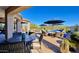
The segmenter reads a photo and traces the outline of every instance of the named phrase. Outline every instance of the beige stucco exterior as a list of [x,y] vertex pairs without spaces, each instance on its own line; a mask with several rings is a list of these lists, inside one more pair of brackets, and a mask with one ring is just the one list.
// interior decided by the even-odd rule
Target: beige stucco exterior
[[5,17],[5,10],[1,8],[0,9],[0,17]]

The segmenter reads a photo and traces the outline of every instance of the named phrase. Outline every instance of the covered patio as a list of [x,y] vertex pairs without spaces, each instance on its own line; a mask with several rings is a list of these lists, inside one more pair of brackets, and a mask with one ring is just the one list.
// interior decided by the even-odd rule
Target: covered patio
[[[1,43],[0,43],[0,52],[25,52],[25,49],[26,49],[24,45],[25,43],[22,40],[21,38],[23,37],[21,36],[22,29],[21,29],[21,20],[22,20],[22,16],[20,14],[18,14],[20,11],[30,8],[30,6],[26,6],[26,7],[25,6],[2,6],[0,7],[0,23],[3,23],[5,25],[3,30],[1,30],[1,34],[0,34],[2,38],[0,38],[0,41]],[[17,50],[17,49],[20,49],[20,50]],[[17,32],[17,34],[15,34]],[[5,32],[3,33],[3,32]],[[17,38],[16,38],[17,37]],[[15,50],[15,51],[14,51]],[[21,51],[20,51],[21,50]]]
[[[1,29],[0,27],[0,52],[3,53],[1,52],[5,53],[3,52],[8,53],[27,53],[25,52],[31,53],[29,52],[36,53],[34,52],[41,53],[50,53],[54,52],[59,53],[60,51],[59,52],[60,48],[60,42],[58,42],[62,40],[57,38],[58,37],[52,37],[54,38],[47,36],[45,36],[41,38],[41,36],[37,38],[39,38],[44,39],[39,42],[38,39],[34,38],[36,36],[32,35],[31,34],[31,38],[32,40],[36,39],[36,41],[31,42],[32,44],[33,42],[33,49],[28,48],[31,47],[29,46],[28,46],[26,42],[22,40],[24,39],[22,33],[22,24],[24,23],[25,25],[26,21],[24,20],[23,19],[21,14],[19,14],[19,12],[24,10],[30,8],[30,6],[3,6],[1,7],[0,8],[0,22],[1,26],[5,27]],[[47,24],[57,25],[61,25],[61,23],[65,22],[60,20],[56,20],[52,21],[53,20],[45,22]],[[28,20],[27,23],[28,21],[27,26],[27,30],[29,34],[29,32],[30,24]],[[29,41],[28,45],[29,44],[30,45],[30,42],[28,35],[24,36],[26,37],[27,41]],[[45,25],[40,25],[43,26],[47,26]],[[33,34],[35,34],[34,32]]]

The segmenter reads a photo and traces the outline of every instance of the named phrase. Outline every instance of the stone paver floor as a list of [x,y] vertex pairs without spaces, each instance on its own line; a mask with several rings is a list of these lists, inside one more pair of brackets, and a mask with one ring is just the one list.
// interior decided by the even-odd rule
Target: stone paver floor
[[41,48],[42,49],[32,49],[32,53],[59,53],[60,51],[59,50],[61,39],[55,37],[45,36],[44,37],[42,41]]

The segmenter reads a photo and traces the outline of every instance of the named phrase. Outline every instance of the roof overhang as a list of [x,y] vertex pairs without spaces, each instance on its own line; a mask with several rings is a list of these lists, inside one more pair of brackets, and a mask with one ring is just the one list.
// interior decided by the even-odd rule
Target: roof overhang
[[1,9],[6,9],[10,6],[0,6]]
[[9,14],[16,14],[22,11],[31,7],[32,6],[10,6],[12,7],[8,7],[6,10],[6,13]]

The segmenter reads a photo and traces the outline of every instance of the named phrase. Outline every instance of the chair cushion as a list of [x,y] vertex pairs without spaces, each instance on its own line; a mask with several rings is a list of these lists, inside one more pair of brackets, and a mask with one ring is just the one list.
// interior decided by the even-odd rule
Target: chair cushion
[[5,42],[5,35],[1,33],[0,36],[0,44]]

